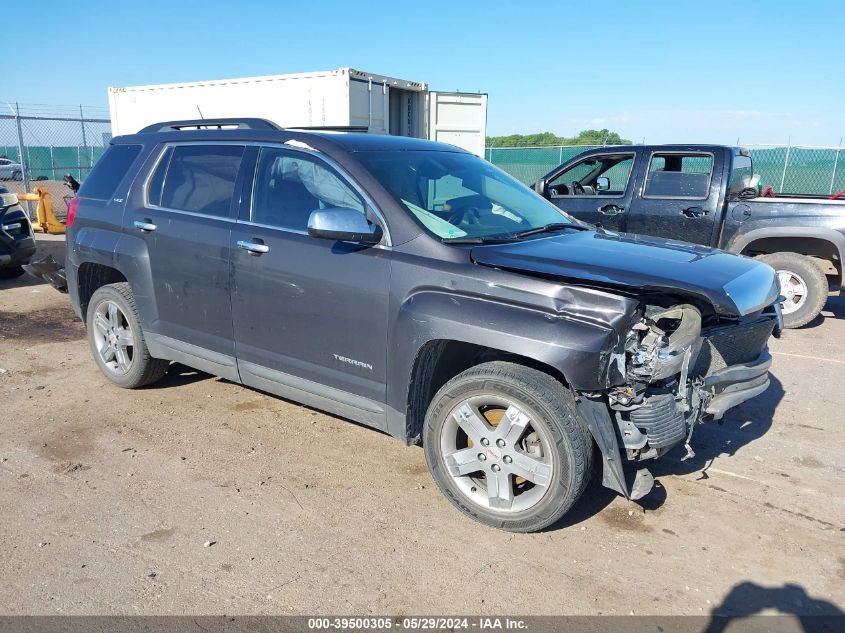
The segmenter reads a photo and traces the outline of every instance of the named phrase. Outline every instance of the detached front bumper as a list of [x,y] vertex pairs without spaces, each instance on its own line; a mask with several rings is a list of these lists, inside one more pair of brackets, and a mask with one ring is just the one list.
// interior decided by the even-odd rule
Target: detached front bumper
[[721,419],[727,410],[765,392],[770,383],[768,372],[772,361],[771,356],[766,348],[757,359],[751,363],[731,366],[715,372],[704,379],[704,383],[699,389],[705,402],[704,413],[711,415],[716,420]]

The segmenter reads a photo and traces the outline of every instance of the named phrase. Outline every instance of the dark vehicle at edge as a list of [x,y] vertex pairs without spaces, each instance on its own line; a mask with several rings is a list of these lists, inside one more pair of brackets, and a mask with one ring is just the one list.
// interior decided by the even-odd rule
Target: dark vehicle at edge
[[459,148],[421,140],[380,135],[283,130],[265,121],[252,119],[163,123],[113,141],[79,191],[68,229],[67,283],[73,308],[86,323],[93,357],[103,373],[118,386],[132,388],[156,382],[174,361],[380,429],[408,444],[422,443],[433,478],[452,504],[479,521],[512,531],[537,531],[557,521],[582,494],[599,460],[603,484],[634,500],[649,492],[654,479],[639,463],[690,442],[695,425],[763,392],[769,386],[767,340],[780,330],[775,273],[765,264],[707,248],[597,230],[571,218],[498,169]]
[[830,294],[839,294],[845,276],[845,200],[835,200],[836,196],[784,194],[759,195],[751,156],[743,148],[714,145],[648,145],[605,147],[586,151],[556,168],[535,183],[534,189],[567,213],[586,222],[613,230],[661,237],[724,249],[729,252],[758,258],[777,270],[781,291],[783,316],[787,329],[806,325],[818,316]]
[[0,279],[6,279],[18,277],[24,273],[23,266],[27,264],[35,252],[36,248],[32,227],[27,215],[21,206],[16,196],[8,191],[5,187],[0,187]]

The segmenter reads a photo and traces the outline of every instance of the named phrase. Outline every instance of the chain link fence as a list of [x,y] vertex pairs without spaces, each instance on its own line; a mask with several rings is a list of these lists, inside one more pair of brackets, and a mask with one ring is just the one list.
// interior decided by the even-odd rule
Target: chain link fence
[[[0,110],[0,185],[15,193],[32,192],[37,186],[49,191],[53,199],[54,212],[63,219],[66,214],[67,203],[72,197],[71,191],[62,181],[67,173],[79,181],[83,181],[96,161],[105,151],[111,138],[111,128],[106,109],[98,108],[84,108],[80,106],[53,106],[2,104],[9,114]],[[35,207],[29,202],[31,214]]]
[[[763,186],[771,186],[775,192],[786,193],[831,195],[845,189],[845,148],[839,147],[778,146],[774,145],[747,145],[754,164],[754,172],[760,175]],[[599,146],[573,146],[519,147],[487,147],[486,159],[526,184],[530,184],[559,165],[585,151]]]
[[[0,185],[15,193],[31,191],[37,186],[48,190],[53,197],[54,211],[61,217],[66,211],[66,203],[71,199],[70,190],[62,181],[65,174],[69,174],[79,181],[83,181],[93,165],[106,149],[111,138],[111,129],[107,108],[75,106],[51,106],[35,104],[0,104]],[[760,174],[763,186],[770,186],[777,192],[831,195],[845,189],[845,154],[842,147],[819,147],[764,145],[748,145],[754,164],[754,172]],[[524,183],[531,184],[550,170],[596,145],[571,145],[535,147],[487,147],[486,158]]]

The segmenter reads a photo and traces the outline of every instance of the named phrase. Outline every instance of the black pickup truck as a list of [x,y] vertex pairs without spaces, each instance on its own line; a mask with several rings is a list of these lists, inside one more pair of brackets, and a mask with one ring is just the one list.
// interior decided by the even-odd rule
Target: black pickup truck
[[756,194],[752,158],[741,148],[712,145],[605,146],[587,151],[551,171],[533,185],[535,190],[566,212],[584,221],[613,231],[655,236],[719,248],[734,253],[760,258],[777,270],[783,298],[782,309],[785,326],[792,328],[806,325],[820,313],[830,293],[838,293],[843,283],[843,257],[845,253],[845,201],[827,199],[821,196],[778,195],[774,197],[761,197]]

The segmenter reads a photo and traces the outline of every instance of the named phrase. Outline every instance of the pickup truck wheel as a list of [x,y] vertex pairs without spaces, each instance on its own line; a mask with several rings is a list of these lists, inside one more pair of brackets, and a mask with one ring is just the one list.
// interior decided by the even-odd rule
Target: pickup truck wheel
[[780,252],[763,256],[759,258],[776,270],[780,286],[780,293],[786,298],[781,304],[785,328],[796,328],[805,325],[814,319],[822,310],[827,300],[829,290],[828,283],[823,271],[810,258],[796,253]]
[[14,266],[10,267],[0,268],[0,279],[11,279],[19,277],[25,273],[24,269],[20,266]]
[[547,527],[564,515],[581,495],[592,471],[593,444],[588,429],[580,419],[571,393],[551,375],[516,364],[496,361],[479,365],[465,371],[446,383],[434,397],[427,412],[423,434],[426,460],[435,482],[450,501],[466,514],[483,523],[513,532],[533,532]]
[[104,286],[95,291],[89,303],[86,318],[87,335],[92,354],[103,374],[113,383],[124,388],[135,388],[151,384],[164,376],[169,365],[168,361],[152,358],[148,351],[140,325],[136,304],[129,283],[122,282]]

